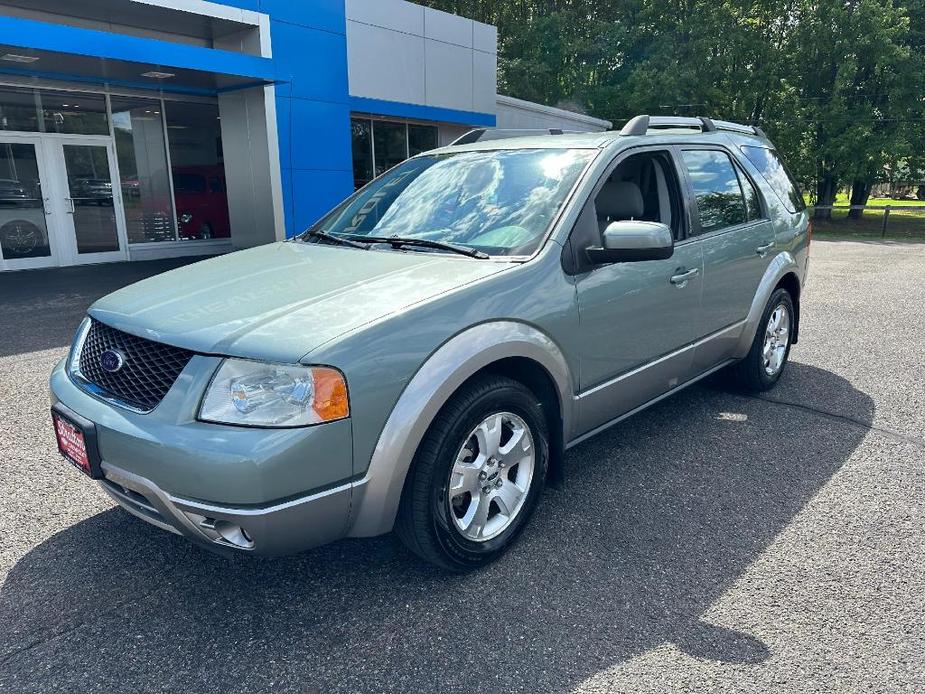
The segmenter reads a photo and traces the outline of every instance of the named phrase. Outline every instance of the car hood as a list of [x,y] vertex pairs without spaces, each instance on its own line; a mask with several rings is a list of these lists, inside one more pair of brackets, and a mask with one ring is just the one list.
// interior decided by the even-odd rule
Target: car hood
[[314,349],[343,334],[435,296],[502,271],[512,264],[429,252],[364,250],[295,242],[268,245],[200,262],[135,283],[101,299],[90,308],[89,315],[111,326],[138,336],[203,353],[295,362]]

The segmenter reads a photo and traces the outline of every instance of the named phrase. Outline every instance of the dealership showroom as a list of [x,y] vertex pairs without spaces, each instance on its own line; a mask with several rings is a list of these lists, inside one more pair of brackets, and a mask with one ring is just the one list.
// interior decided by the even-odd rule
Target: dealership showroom
[[215,254],[283,239],[306,228],[352,191],[408,157],[449,143],[474,127],[551,128],[586,131],[608,130],[607,121],[497,94],[497,28],[400,0],[282,3],[265,0],[14,0],[4,3],[0,33],[0,271]]

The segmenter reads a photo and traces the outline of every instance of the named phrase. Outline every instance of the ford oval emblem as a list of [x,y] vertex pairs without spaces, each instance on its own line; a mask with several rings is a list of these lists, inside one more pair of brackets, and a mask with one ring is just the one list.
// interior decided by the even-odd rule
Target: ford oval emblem
[[100,355],[99,360],[100,367],[107,373],[116,373],[123,367],[125,360],[123,353],[115,349],[107,349]]

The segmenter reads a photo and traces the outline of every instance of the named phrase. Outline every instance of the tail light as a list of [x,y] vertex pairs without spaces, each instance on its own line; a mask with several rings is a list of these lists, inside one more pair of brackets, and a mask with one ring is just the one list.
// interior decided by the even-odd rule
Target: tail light
[[812,240],[813,232],[813,227],[812,220],[808,220],[807,225],[807,258],[809,255],[809,248]]

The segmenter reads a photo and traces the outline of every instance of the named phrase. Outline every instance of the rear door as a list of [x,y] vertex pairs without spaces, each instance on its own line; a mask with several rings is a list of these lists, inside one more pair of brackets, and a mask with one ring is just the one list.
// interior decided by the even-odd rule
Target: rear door
[[694,371],[699,373],[712,368],[730,357],[737,343],[759,284],[774,253],[774,230],[767,213],[767,208],[751,178],[727,149],[718,146],[694,145],[683,147],[680,154],[692,201],[692,233],[702,246],[704,263],[701,317],[701,332],[704,336],[694,355]]

